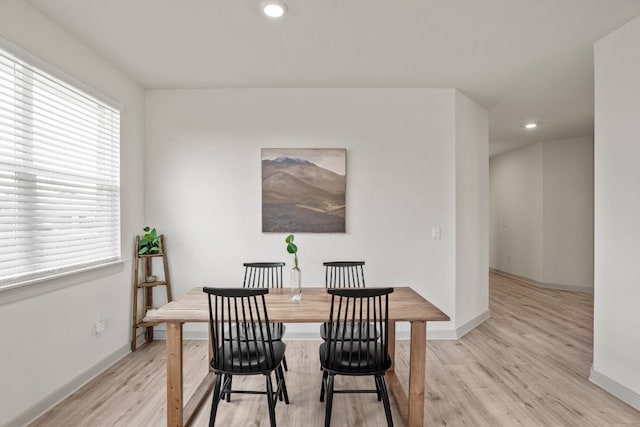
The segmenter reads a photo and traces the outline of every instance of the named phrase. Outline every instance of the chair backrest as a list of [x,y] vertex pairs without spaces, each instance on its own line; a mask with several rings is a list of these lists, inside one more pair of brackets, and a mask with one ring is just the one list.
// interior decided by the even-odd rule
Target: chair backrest
[[244,274],[243,287],[248,288],[282,288],[283,284],[283,268],[285,264],[284,262],[253,262],[251,263],[244,263],[245,270]]
[[390,359],[388,355],[388,310],[389,294],[393,292],[393,288],[374,288],[346,289],[334,288],[326,290],[331,296],[331,305],[328,326],[328,336],[325,359],[329,365],[338,370],[345,370],[353,372],[366,372],[387,370],[390,366]]
[[213,366],[230,371],[250,371],[258,369],[268,369],[270,364],[275,360],[271,332],[267,326],[269,322],[264,295],[270,291],[265,288],[258,289],[236,288],[216,288],[204,287],[203,292],[208,293],[210,335],[213,348]]
[[365,287],[365,283],[363,267],[365,263],[364,261],[334,261],[330,262],[324,262],[323,265],[325,268],[325,286],[328,288],[352,288]]

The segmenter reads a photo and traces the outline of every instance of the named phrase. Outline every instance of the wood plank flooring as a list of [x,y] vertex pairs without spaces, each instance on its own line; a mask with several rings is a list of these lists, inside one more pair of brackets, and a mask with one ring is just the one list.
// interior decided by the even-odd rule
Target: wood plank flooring
[[[429,341],[427,347],[427,374],[425,408],[425,424],[431,426],[640,426],[640,413],[587,381],[592,358],[593,297],[589,294],[542,289],[492,273],[490,277],[490,319],[458,341]],[[164,342],[159,340],[128,356],[35,421],[31,426],[123,426],[140,427],[165,425],[165,365]],[[291,405],[278,404],[276,410],[278,426],[322,426],[324,422],[324,404],[318,401],[320,374],[317,354],[319,341],[289,341],[286,346],[289,371],[286,375]],[[331,425],[338,426],[386,426],[383,407],[372,395],[336,395]],[[235,395],[230,403],[221,402],[216,426],[268,426],[268,414],[265,396]],[[206,373],[207,359],[206,342],[188,341],[184,347],[185,395],[187,399]],[[400,341],[396,348],[396,371],[402,382],[407,384],[409,343]],[[248,388],[263,389],[263,381],[260,376],[236,382]],[[208,424],[209,400],[193,422],[196,427]],[[361,378],[355,380],[359,387],[372,388],[373,380]],[[401,425],[400,418],[392,400],[394,423]],[[339,384],[352,387],[343,380]]]

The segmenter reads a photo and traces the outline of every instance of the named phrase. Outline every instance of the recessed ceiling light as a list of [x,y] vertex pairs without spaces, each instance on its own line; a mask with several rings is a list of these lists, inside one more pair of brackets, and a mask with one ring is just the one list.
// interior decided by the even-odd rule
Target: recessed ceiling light
[[263,11],[265,15],[271,18],[278,18],[282,17],[285,13],[287,8],[286,9],[286,4],[281,1],[277,0],[267,0],[262,2],[261,6]]
[[525,125],[525,128],[528,129],[533,129],[537,127],[537,124],[535,123],[529,123]]

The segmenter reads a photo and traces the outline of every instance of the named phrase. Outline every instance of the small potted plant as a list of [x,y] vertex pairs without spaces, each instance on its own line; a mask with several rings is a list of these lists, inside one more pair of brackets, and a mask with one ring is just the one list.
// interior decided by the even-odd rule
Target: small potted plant
[[145,235],[144,233],[138,244],[138,254],[143,255],[148,255],[160,253],[160,237],[157,233],[155,228],[152,229],[148,226],[144,228]]
[[290,285],[293,293],[292,300],[294,301],[298,301],[302,299],[301,288],[301,270],[299,266],[297,254],[298,248],[294,241],[294,236],[295,235],[291,234],[286,237],[285,241],[287,245],[286,248],[287,252],[294,255],[294,266],[291,271],[291,280]]

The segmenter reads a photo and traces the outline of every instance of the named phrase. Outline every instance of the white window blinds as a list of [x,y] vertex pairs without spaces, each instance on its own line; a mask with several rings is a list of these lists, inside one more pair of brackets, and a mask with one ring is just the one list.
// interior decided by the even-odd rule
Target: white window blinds
[[120,187],[119,168],[120,112],[0,49],[0,288],[120,259]]

